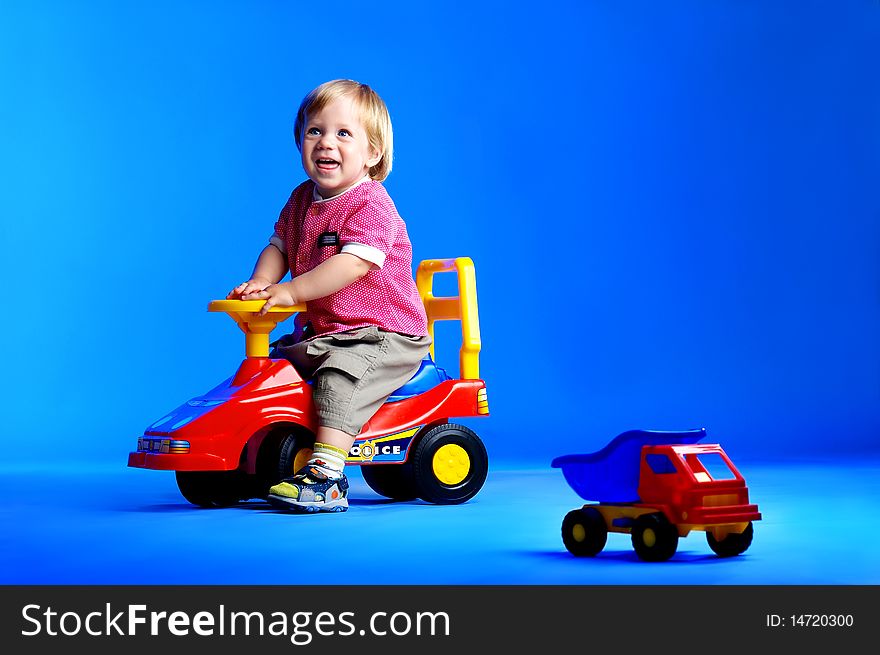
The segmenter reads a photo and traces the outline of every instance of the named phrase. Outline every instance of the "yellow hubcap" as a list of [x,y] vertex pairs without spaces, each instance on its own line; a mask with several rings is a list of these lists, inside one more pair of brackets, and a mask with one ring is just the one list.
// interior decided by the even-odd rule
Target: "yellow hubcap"
[[643,542],[646,547],[651,547],[655,546],[656,542],[656,535],[653,529],[648,528],[644,530],[642,537]]
[[586,536],[586,530],[582,524],[575,524],[572,528],[572,535],[573,539],[577,542],[583,542]]
[[470,468],[470,460],[467,451],[457,444],[446,444],[436,451],[432,460],[433,471],[438,480],[447,485],[455,485],[461,483],[468,475]]
[[313,455],[313,449],[309,448],[301,448],[295,456],[292,473],[295,473],[305,466]]

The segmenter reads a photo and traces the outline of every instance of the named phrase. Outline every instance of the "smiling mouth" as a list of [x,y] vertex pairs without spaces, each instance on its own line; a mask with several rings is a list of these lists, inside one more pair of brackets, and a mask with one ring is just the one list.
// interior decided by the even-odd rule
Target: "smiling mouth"
[[324,171],[328,171],[333,170],[339,167],[339,163],[335,160],[327,158],[323,158],[315,160],[316,167],[320,170]]

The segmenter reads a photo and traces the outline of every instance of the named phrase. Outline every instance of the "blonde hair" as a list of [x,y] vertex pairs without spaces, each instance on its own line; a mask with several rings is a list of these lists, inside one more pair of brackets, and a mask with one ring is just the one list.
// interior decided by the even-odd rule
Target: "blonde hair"
[[320,111],[334,101],[342,97],[351,97],[360,112],[360,119],[366,130],[370,146],[382,154],[380,161],[369,169],[370,178],[377,181],[383,181],[391,173],[393,153],[393,137],[390,115],[384,102],[373,89],[367,85],[349,79],[337,79],[322,84],[310,92],[302,101],[298,110],[294,128],[296,145],[301,150],[304,129],[308,114]]

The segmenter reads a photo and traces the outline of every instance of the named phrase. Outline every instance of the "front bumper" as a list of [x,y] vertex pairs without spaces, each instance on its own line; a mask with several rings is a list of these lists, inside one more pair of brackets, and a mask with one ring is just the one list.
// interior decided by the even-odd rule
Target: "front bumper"
[[154,453],[142,451],[134,451],[129,453],[128,463],[129,467],[159,470],[200,471],[217,471],[228,470],[224,459],[215,455],[194,453],[181,454]]

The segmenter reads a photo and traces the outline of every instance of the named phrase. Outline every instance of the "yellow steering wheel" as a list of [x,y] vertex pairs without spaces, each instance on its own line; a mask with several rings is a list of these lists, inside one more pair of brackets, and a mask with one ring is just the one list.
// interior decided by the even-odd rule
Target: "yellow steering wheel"
[[285,320],[294,314],[306,311],[305,304],[290,306],[274,306],[263,316],[258,315],[264,304],[265,300],[214,300],[209,303],[208,312],[224,312],[230,315],[245,334],[246,357],[251,358],[269,357],[269,334],[278,323]]

